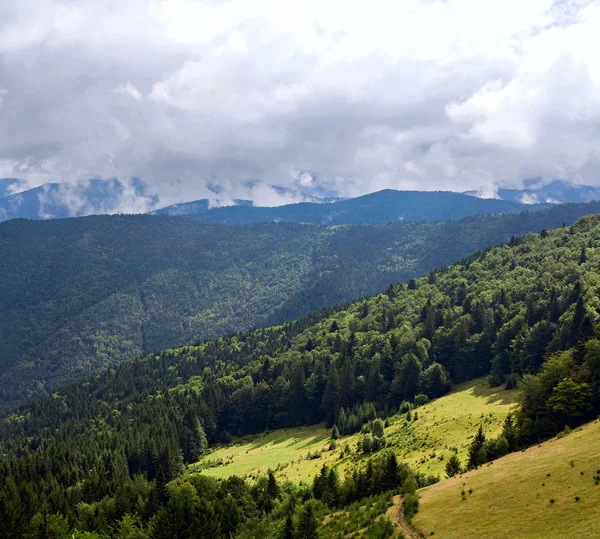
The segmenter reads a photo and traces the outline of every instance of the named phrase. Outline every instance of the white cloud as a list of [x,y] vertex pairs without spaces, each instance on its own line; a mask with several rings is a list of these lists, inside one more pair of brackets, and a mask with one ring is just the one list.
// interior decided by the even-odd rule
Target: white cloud
[[[565,177],[597,185],[600,177],[600,55],[600,6],[598,2],[537,0],[455,0],[344,2],[340,0],[292,2],[274,0],[206,2],[187,0],[78,0],[10,0],[0,4],[0,162],[9,175],[23,178],[31,184],[94,177],[143,177],[165,204],[208,195],[207,183],[219,183],[232,198],[244,198],[244,181],[261,179],[273,184],[311,188],[325,186],[350,196],[388,187],[397,188],[476,190],[493,197],[497,182],[518,185],[526,177]],[[262,202],[269,205],[281,194],[265,188]]]

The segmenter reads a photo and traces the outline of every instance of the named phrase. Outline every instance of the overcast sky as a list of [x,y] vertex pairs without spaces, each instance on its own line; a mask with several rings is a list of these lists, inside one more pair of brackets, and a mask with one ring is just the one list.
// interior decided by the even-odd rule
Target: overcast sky
[[581,183],[600,185],[600,2],[581,1],[519,0],[376,1],[322,0],[285,1],[113,0],[3,0],[0,4],[0,176],[17,176],[34,185],[49,181],[69,181],[92,177],[144,178],[166,203],[204,196],[209,181],[234,194],[243,181],[257,179],[283,186],[324,186],[347,196],[383,189],[480,189],[490,195],[498,182],[517,186],[525,177],[568,178]]

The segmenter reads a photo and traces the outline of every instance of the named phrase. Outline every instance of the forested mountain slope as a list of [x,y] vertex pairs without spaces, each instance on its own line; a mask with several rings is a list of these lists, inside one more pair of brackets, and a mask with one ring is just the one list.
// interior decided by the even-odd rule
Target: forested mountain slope
[[[523,376],[521,408],[511,427],[507,447],[518,448],[595,417],[600,410],[600,325],[598,290],[600,286],[600,216],[589,216],[566,228],[526,236],[426,276],[389,289],[383,294],[334,309],[325,309],[284,326],[241,333],[192,346],[149,355],[35,401],[0,422],[0,484],[6,484],[2,496],[29,502],[30,518],[39,506],[51,513],[58,512],[79,529],[110,529],[125,513],[137,511],[145,522],[170,498],[164,484],[180,472],[183,462],[194,462],[210,443],[237,434],[325,421],[342,432],[357,428],[373,411],[384,416],[422,392],[432,398],[449,390],[449,381],[458,382],[490,373],[491,383],[500,383],[506,375]],[[208,500],[205,509],[217,512],[221,502]],[[11,488],[11,477],[22,490]],[[239,526],[250,517],[240,515]],[[473,458],[486,457],[478,451]]]
[[15,220],[0,225],[0,409],[135,356],[177,344],[285,321],[314,309],[382,291],[390,283],[408,279],[454,261],[487,246],[507,241],[513,235],[569,224],[582,215],[600,211],[600,203],[558,206],[547,210],[500,216],[479,216],[441,223],[404,223],[332,227],[286,223],[267,223],[236,227],[161,216],[100,216],[43,222]]
[[308,202],[272,207],[260,207],[248,205],[222,207],[206,210],[202,204],[191,203],[164,208],[157,212],[186,216],[208,222],[217,222],[231,224],[244,224],[269,221],[305,222],[327,224],[384,223],[402,221],[440,221],[487,213],[501,214],[519,211],[530,211],[540,209],[543,205],[529,206],[515,202],[493,199],[481,199],[456,192],[431,192],[383,190],[371,194],[331,203],[314,203]]

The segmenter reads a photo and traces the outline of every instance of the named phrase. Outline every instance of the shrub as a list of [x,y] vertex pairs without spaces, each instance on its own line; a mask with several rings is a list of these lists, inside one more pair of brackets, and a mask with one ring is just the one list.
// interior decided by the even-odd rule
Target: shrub
[[512,373],[506,377],[506,381],[505,390],[509,390],[516,389],[518,385],[518,378],[516,374]]
[[419,394],[415,396],[414,400],[414,404],[417,406],[421,406],[428,403],[429,402],[429,398],[427,395],[423,394]]
[[419,505],[419,495],[415,492],[413,493],[404,495],[402,499],[403,501],[403,507],[404,513],[406,520],[410,522],[415,515],[417,514]]
[[384,422],[380,419],[378,418],[373,421],[371,430],[374,437],[377,438],[382,438],[384,435],[384,428],[385,430]]
[[362,437],[362,451],[365,453],[369,453],[373,450],[374,442],[373,436],[369,433]]

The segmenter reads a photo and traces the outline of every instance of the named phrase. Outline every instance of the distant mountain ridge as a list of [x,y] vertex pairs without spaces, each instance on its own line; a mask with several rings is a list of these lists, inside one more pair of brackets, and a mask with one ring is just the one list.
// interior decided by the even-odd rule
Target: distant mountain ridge
[[[523,189],[498,188],[491,199],[475,191],[459,193],[451,191],[401,191],[388,189],[353,198],[336,197],[329,191],[315,187],[285,187],[257,181],[242,182],[233,189],[214,183],[205,184],[206,198],[164,206],[148,184],[139,178],[123,181],[116,179],[93,179],[75,182],[49,183],[28,190],[25,183],[16,178],[0,178],[0,221],[18,218],[38,219],[42,220],[102,214],[129,213],[147,213],[190,217],[204,221],[231,224],[243,224],[271,221],[306,222],[326,224],[381,223],[399,221],[437,221],[460,218],[483,213],[503,213],[541,208],[549,204],[600,200],[600,188],[559,180],[543,185],[538,179],[525,181]],[[171,199],[181,196],[173,193]]]
[[146,185],[140,180],[134,179],[127,184],[115,179],[91,179],[86,181],[73,183],[50,183],[11,194],[11,187],[19,183],[18,180],[5,179],[0,181],[0,192],[5,194],[0,200],[0,222],[15,218],[40,219],[52,219],[90,215],[95,214],[135,212],[142,213],[157,204],[157,197],[148,194]]
[[383,223],[403,221],[442,221],[480,214],[501,214],[541,208],[543,204],[533,207],[514,202],[491,199],[482,199],[455,192],[443,191],[407,191],[383,190],[377,192],[350,199],[336,201],[328,204],[307,202],[273,207],[262,207],[247,205],[210,208],[202,201],[160,209],[156,213],[184,216],[206,222],[229,224],[246,224],[271,221],[280,222],[301,222],[334,225],[360,223]]
[[[557,180],[544,185],[535,179],[526,181],[525,180],[523,189],[500,188],[497,191],[497,198],[501,200],[509,201],[526,204],[538,204],[545,203],[549,204],[570,203],[582,203],[600,200],[600,188],[587,185],[581,185],[562,180]],[[479,196],[478,191],[469,191],[464,193],[473,196]]]

